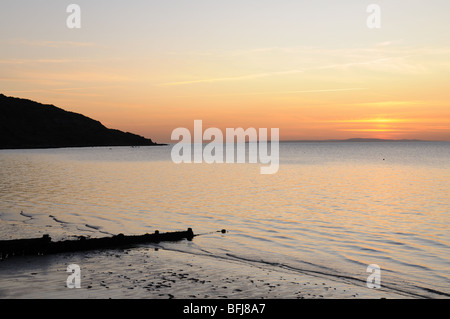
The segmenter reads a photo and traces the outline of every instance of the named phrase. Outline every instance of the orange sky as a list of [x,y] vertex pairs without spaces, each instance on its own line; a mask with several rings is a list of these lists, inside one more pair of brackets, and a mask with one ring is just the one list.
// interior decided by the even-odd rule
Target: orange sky
[[136,0],[133,6],[120,3],[78,1],[82,10],[82,29],[70,30],[65,25],[65,5],[48,1],[22,6],[12,3],[5,6],[0,24],[1,32],[0,72],[1,94],[27,98],[84,114],[100,121],[106,126],[140,134],[159,142],[170,142],[171,131],[178,127],[192,128],[194,119],[202,119],[205,127],[231,127],[280,128],[280,138],[285,140],[332,139],[359,137],[450,140],[450,74],[448,25],[446,12],[450,12],[449,2],[436,0],[433,7],[417,1],[381,2],[383,27],[375,30],[367,28],[365,6],[355,1],[340,5],[332,1],[321,0],[308,5],[293,1],[227,2],[196,1],[191,3],[175,1],[176,5]]

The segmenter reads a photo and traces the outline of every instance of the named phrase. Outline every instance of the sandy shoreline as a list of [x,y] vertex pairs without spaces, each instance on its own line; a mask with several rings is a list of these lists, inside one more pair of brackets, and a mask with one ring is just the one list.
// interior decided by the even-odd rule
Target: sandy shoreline
[[[24,257],[16,257],[0,262],[0,298],[5,299],[109,299],[219,299],[223,298],[236,299],[311,299],[316,298],[337,299],[407,298],[407,296],[380,289],[369,289],[363,284],[356,286],[352,284],[281,269],[268,266],[260,267],[240,261],[226,260],[201,255],[146,246],[116,250],[94,251],[83,253],[71,253],[48,256]],[[67,289],[66,280],[70,274],[66,271],[69,264],[78,264],[81,269],[81,289]]]

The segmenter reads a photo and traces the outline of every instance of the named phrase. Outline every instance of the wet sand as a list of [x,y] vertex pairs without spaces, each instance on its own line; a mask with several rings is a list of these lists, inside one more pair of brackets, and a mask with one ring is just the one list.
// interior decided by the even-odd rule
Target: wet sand
[[[269,265],[259,266],[241,261],[223,260],[209,256],[155,248],[146,246],[126,249],[95,251],[84,253],[70,253],[47,256],[16,257],[0,261],[0,299],[85,299],[89,298],[100,299],[225,299],[312,299],[316,298],[337,299],[407,298],[408,296],[381,289],[369,289],[362,283],[358,285],[291,271],[273,267]],[[68,289],[66,282],[68,275],[67,266],[71,264],[78,264],[81,269],[81,289]]]

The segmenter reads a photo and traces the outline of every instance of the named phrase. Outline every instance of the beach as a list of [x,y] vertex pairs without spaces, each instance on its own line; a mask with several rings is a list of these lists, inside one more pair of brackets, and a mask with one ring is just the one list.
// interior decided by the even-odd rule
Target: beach
[[[224,260],[206,255],[193,254],[146,245],[132,248],[106,250],[77,253],[67,253],[55,255],[14,257],[0,262],[0,298],[5,299],[150,299],[310,299],[320,298],[331,299],[351,299],[408,298],[412,296],[379,289],[370,289],[363,283],[357,285],[340,280],[333,280],[320,276],[280,269],[269,265],[258,266],[240,261]],[[66,267],[71,264],[80,265],[81,275],[81,288],[67,288],[67,281],[69,274]]]
[[[125,298],[140,299],[306,299],[323,298],[327,299],[384,298],[411,298],[407,294],[379,289],[370,289],[363,283],[358,284],[346,282],[342,278],[334,280],[323,276],[282,269],[265,264],[257,265],[237,260],[217,258],[207,254],[192,254],[181,251],[161,249],[156,245],[143,245],[136,247],[41,256],[18,256],[0,261],[0,298],[5,299],[121,299]],[[67,288],[67,278],[71,273],[67,272],[67,266],[73,264],[80,265],[81,274],[81,288]],[[183,246],[188,242],[172,243],[172,246]]]

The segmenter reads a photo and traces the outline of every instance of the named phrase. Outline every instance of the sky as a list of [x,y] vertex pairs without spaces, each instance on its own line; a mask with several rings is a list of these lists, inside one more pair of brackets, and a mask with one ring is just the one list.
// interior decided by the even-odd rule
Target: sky
[[[108,0],[72,1],[52,0],[17,0],[0,3],[0,93],[53,105],[100,120],[105,126],[139,134],[158,142],[169,142],[173,130],[179,127],[193,128],[194,120],[202,120],[204,128],[280,128],[280,140],[301,140],[367,138],[450,140],[450,21],[450,1],[446,0],[341,0],[163,0]],[[81,28],[68,29],[66,21],[71,14],[65,10],[72,3],[80,5]],[[369,28],[366,21],[374,13],[366,11],[371,3],[380,7],[380,28]]]

